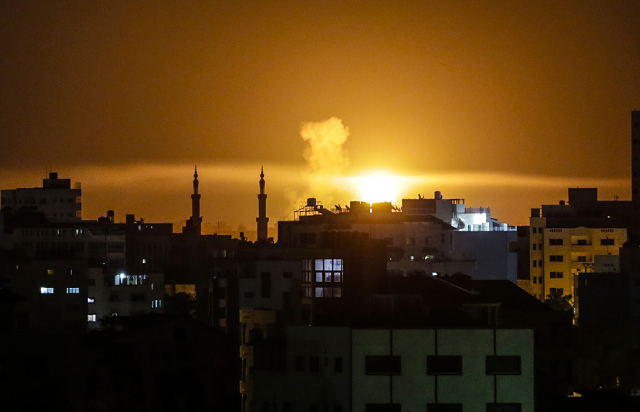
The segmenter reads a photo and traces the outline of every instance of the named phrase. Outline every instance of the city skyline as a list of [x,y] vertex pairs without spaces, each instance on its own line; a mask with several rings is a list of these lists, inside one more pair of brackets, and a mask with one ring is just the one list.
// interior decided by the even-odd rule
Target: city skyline
[[48,169],[84,185],[84,218],[95,219],[113,208],[121,221],[128,212],[152,221],[180,221],[190,216],[191,170],[196,163],[200,171],[203,225],[223,221],[253,228],[256,215],[259,169],[264,164],[270,224],[292,215],[292,199],[309,191],[301,127],[307,122],[321,122],[336,116],[350,132],[342,146],[348,158],[339,175],[342,179],[331,200],[309,192],[330,207],[357,199],[360,192],[349,179],[382,169],[405,180],[398,197],[432,196],[437,189],[447,198],[465,198],[468,206],[489,207],[497,219],[512,224],[526,224],[529,208],[566,199],[567,187],[598,187],[601,199],[630,199],[629,111],[640,108],[638,79],[640,31],[636,23],[640,10],[637,2],[526,4],[488,2],[465,5],[442,2],[390,4],[263,3],[199,2],[178,5],[157,1],[152,9],[142,3],[112,2],[107,5],[69,2],[62,4],[1,4],[0,15],[3,32],[0,90],[2,150],[0,175],[5,187],[36,187]]

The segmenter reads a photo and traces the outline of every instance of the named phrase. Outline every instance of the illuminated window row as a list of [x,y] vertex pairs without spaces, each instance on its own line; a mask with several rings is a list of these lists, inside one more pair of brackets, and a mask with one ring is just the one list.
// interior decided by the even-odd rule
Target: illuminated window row
[[[427,357],[427,375],[463,375],[463,357],[459,355],[447,356],[442,356],[432,355]],[[485,371],[486,375],[521,375],[521,356],[485,356]],[[370,375],[401,375],[401,356],[365,356],[365,374]]]
[[315,282],[318,283],[324,283],[322,282],[328,283],[333,282],[337,283],[341,283],[342,281],[342,272],[315,272]]
[[152,300],[151,305],[152,308],[161,308],[162,306],[162,300],[158,299],[159,300]]

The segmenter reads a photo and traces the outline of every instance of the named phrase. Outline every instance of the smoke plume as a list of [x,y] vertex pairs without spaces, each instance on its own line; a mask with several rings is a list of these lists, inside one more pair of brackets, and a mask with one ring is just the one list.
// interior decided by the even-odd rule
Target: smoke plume
[[333,117],[324,121],[302,123],[300,130],[300,135],[307,144],[303,154],[307,164],[307,169],[305,173],[305,179],[308,183],[308,187],[304,193],[300,194],[288,190],[287,195],[290,201],[291,210],[296,210],[309,197],[314,197],[323,202],[326,207],[332,207],[336,190],[340,190],[335,181],[342,176],[342,172],[348,165],[348,154],[342,147],[349,135],[349,129],[343,125],[341,119]]

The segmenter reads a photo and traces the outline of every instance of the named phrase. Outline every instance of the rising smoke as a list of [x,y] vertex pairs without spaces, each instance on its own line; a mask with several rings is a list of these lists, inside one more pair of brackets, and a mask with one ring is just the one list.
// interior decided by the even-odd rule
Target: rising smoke
[[349,135],[349,129],[343,125],[341,119],[333,117],[324,121],[302,123],[300,130],[300,135],[307,144],[303,154],[307,164],[307,169],[304,174],[309,187],[303,193],[299,194],[292,190],[287,191],[287,196],[290,202],[290,207],[289,211],[298,209],[308,197],[314,197],[321,201],[328,207],[332,207],[336,191],[342,191],[337,182],[348,165],[348,154],[342,147]]

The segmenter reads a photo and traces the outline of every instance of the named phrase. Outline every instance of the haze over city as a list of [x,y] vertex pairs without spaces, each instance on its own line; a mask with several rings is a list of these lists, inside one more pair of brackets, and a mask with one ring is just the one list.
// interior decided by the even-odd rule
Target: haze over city
[[[448,198],[464,197],[468,206],[491,207],[493,217],[511,224],[526,224],[529,208],[566,199],[566,187],[598,187],[601,199],[630,199],[629,112],[639,107],[640,2],[442,2],[234,2],[69,2],[0,3],[0,70],[0,134],[4,139],[0,158],[0,179],[6,187],[37,187],[48,169],[83,184],[83,217],[90,220],[106,214],[105,206],[116,211],[117,220],[132,212],[148,221],[176,222],[189,216],[193,166],[199,168],[203,223],[226,222],[254,227],[260,167],[264,165],[270,225],[290,214],[300,199],[312,195],[329,206],[363,198],[363,176],[385,172],[395,188],[394,205],[403,197],[431,196],[438,189]],[[312,146],[304,128],[318,128],[327,120],[344,133],[330,148],[315,148],[323,159],[309,155]]]

